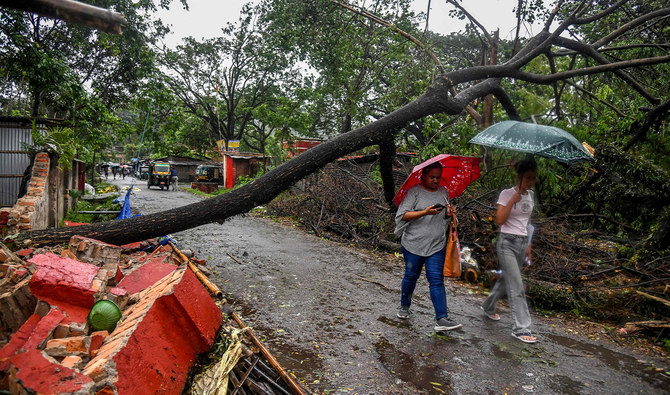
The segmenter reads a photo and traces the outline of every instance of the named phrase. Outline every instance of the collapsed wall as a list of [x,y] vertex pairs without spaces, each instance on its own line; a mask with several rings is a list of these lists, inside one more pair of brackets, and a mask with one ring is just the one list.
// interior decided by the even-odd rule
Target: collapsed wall
[[69,189],[83,190],[84,181],[83,176],[83,162],[75,159],[72,163],[72,168],[67,172],[58,167],[58,163],[50,158],[49,154],[45,152],[36,153],[30,174],[30,178],[25,195],[18,199],[13,207],[4,207],[0,209],[0,234],[5,231],[8,236],[22,231],[39,230],[58,226],[67,212],[74,204],[74,200],[69,195]]
[[[187,266],[180,265],[169,246],[160,247],[152,253],[139,250],[140,243],[127,246],[115,246],[91,239],[74,236],[67,248],[60,247],[36,251],[23,250],[15,254],[3,247],[0,262],[6,275],[2,278],[3,296],[14,294],[17,287],[25,293],[15,297],[33,301],[19,306],[15,303],[0,304],[21,311],[24,321],[0,350],[0,387],[15,393],[97,393],[101,394],[180,393],[186,383],[189,369],[193,366],[197,355],[210,349],[222,321],[221,312],[205,288]],[[122,311],[121,319],[112,331],[93,331],[87,317],[93,305],[100,300],[114,301]],[[12,311],[0,311],[3,317]]]

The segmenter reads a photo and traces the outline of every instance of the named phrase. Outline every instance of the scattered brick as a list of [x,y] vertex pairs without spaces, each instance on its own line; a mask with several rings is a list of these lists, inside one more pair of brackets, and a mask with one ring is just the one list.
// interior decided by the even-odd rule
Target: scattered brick
[[100,390],[96,392],[96,395],[112,395],[116,394],[116,393],[113,388],[109,386],[106,386]]
[[81,336],[85,335],[88,331],[88,325],[86,322],[82,323],[75,322],[71,322],[69,326],[70,328],[70,335],[73,336]]
[[52,339],[47,342],[44,351],[49,355],[53,357],[61,357],[71,355],[75,355],[84,357],[88,357],[91,338],[87,336],[77,336],[75,337],[71,337],[56,339]]
[[109,331],[96,331],[91,334],[90,339],[89,356],[94,357],[97,352],[103,343],[105,339],[109,336]]
[[66,357],[65,357],[61,363],[64,367],[72,369],[79,370],[82,368],[83,364],[83,359],[79,356],[70,355]]
[[56,328],[53,333],[53,335],[52,335],[54,339],[59,339],[66,338],[70,336],[70,325],[65,323],[61,322]]
[[69,248],[77,257],[80,261],[89,263],[100,267],[106,264],[117,264],[121,259],[122,248],[93,239],[79,236],[73,236],[70,241]]

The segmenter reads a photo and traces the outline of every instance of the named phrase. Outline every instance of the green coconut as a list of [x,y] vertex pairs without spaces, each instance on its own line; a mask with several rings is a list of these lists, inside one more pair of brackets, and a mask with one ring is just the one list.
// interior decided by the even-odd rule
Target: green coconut
[[115,328],[122,315],[120,308],[113,302],[108,300],[100,300],[94,304],[88,316],[89,323],[94,331],[100,331],[105,330],[111,333]]

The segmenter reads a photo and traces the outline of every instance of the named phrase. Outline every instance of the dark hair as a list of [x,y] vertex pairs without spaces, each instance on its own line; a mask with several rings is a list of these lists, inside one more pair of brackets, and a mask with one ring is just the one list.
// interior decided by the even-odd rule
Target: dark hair
[[440,162],[434,162],[422,168],[422,179],[430,170],[435,169],[439,169],[442,171],[443,166],[442,165]]
[[525,160],[518,161],[515,165],[515,170],[518,176],[523,176],[526,172],[531,171],[537,171],[537,163],[532,159],[523,159]]

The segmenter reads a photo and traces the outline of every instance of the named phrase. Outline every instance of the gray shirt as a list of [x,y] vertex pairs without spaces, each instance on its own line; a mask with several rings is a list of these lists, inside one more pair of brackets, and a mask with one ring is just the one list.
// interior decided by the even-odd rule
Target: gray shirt
[[422,185],[416,185],[408,191],[406,196],[399,206],[395,219],[396,223],[396,227],[395,232],[396,236],[401,237],[401,245],[408,251],[416,255],[427,257],[445,248],[447,239],[446,230],[450,218],[446,218],[446,207],[441,213],[434,215],[427,215],[416,219],[412,221],[407,221],[401,220],[404,214],[411,211],[420,211],[432,205],[437,204],[446,205],[445,198],[448,194],[447,189],[441,186],[434,192],[427,191]]

